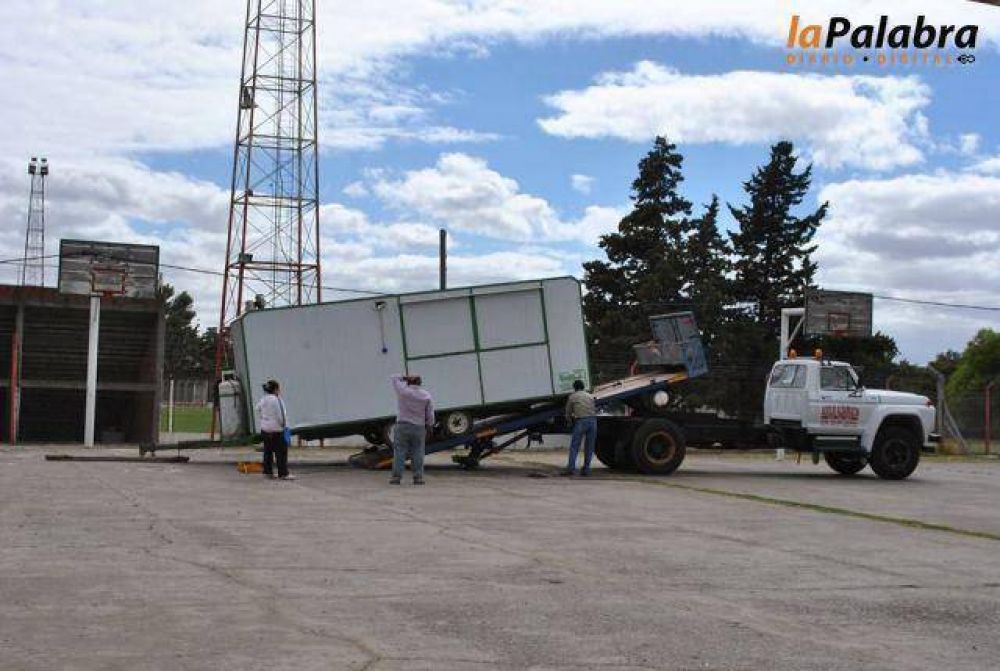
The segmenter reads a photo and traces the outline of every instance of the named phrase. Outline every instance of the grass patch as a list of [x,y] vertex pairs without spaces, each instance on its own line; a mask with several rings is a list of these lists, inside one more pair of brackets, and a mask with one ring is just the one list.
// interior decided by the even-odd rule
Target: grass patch
[[[174,433],[207,433],[211,430],[212,406],[174,406]],[[162,407],[160,417],[160,432],[168,432],[168,408]]]

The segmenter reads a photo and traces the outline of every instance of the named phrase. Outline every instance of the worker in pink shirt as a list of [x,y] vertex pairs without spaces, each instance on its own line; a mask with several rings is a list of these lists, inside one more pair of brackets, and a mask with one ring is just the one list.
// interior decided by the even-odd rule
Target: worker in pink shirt
[[392,384],[397,396],[397,415],[393,439],[393,463],[390,484],[400,485],[406,459],[410,457],[412,468],[414,485],[423,485],[425,439],[431,432],[435,423],[433,405],[431,394],[421,387],[422,381],[419,376],[410,376],[396,375],[391,378]]

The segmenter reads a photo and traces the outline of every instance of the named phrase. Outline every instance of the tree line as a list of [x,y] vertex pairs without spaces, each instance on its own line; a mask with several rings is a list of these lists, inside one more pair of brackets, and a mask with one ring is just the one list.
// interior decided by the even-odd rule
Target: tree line
[[[728,232],[719,226],[720,203],[717,195],[697,210],[683,194],[683,156],[667,138],[657,136],[650,151],[640,161],[631,190],[632,210],[619,221],[618,229],[601,237],[599,244],[606,258],[584,263],[584,310],[593,372],[597,380],[613,379],[627,373],[631,345],[649,339],[649,315],[687,309],[695,313],[709,360],[709,377],[689,385],[682,402],[690,406],[707,406],[737,416],[755,415],[762,406],[765,376],[777,355],[781,308],[804,305],[806,291],[817,287],[814,237],[827,215],[828,202],[813,208],[804,204],[812,182],[812,164],[800,166],[793,143],[784,140],[771,146],[766,162],[754,169],[742,186],[742,202],[725,205],[736,225]],[[854,363],[868,386],[890,385],[935,397],[935,375],[906,361],[894,362],[899,350],[892,336],[878,331],[869,337],[799,337],[793,345],[802,353],[821,348],[825,356]],[[987,329],[979,333],[963,354],[944,352],[932,364],[949,378],[948,393],[958,393],[1000,376],[1000,335]]]

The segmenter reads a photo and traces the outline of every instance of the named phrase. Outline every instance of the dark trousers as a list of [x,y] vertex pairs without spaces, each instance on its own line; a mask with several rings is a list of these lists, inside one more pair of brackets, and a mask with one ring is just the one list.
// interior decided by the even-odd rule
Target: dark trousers
[[288,475],[288,446],[285,442],[283,432],[263,432],[263,473],[266,475],[273,475],[273,461],[277,461],[278,477],[284,477]]

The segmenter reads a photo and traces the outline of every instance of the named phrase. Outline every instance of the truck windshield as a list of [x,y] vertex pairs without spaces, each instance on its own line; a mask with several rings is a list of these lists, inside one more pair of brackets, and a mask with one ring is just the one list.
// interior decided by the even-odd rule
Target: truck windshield
[[846,366],[824,366],[820,372],[820,385],[822,390],[843,391],[854,391],[857,387],[857,382],[850,368]]
[[805,384],[805,367],[801,365],[789,364],[781,364],[774,367],[771,374],[769,385],[775,388],[804,388]]

